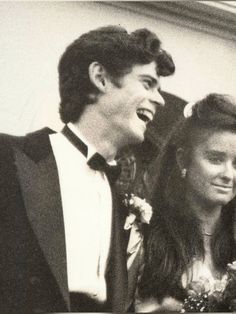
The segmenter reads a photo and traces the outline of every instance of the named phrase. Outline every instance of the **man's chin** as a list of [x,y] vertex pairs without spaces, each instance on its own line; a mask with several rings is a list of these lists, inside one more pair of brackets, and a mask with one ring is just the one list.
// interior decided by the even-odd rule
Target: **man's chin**
[[140,144],[144,141],[145,137],[144,138],[144,133],[138,133],[140,134],[135,134],[135,136],[133,138],[133,142],[129,144]]
[[136,145],[141,144],[144,140],[145,139],[144,132],[131,132],[133,133],[129,132],[131,133],[126,133],[126,136],[123,137],[123,144],[122,146],[132,145]]

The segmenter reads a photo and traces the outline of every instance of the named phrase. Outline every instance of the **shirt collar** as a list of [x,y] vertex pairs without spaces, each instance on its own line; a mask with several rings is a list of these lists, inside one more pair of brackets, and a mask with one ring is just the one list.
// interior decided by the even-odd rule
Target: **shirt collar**
[[88,153],[86,158],[88,161],[91,157],[93,155],[97,152],[96,151],[95,147],[88,142],[88,141],[77,127],[75,127],[75,125],[70,122],[67,125],[70,130],[85,143],[88,149]]
[[[73,133],[77,136],[87,145],[88,151],[87,157],[87,161],[97,152],[96,148],[91,144],[88,141],[84,136],[80,130],[76,127],[75,126],[73,123],[69,122],[67,125]],[[117,165],[117,163],[115,159],[108,162],[109,165]]]

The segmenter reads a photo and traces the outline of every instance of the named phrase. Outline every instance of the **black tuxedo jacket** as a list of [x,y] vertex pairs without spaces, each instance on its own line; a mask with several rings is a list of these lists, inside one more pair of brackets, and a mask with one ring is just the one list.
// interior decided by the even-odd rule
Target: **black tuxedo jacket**
[[[0,313],[66,312],[70,311],[70,303],[67,280],[67,271],[64,226],[59,183],[57,168],[48,136],[52,131],[46,128],[23,137],[15,137],[7,135],[0,135]],[[127,289],[126,251],[127,237],[123,228],[126,214],[113,191],[113,223],[111,248],[106,275],[108,290],[109,311],[124,312]]]

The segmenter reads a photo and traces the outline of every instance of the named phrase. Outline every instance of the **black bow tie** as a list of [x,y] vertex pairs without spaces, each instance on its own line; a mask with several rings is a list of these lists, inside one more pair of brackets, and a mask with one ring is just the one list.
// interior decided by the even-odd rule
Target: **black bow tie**
[[[115,183],[119,176],[120,175],[121,169],[119,165],[109,165],[104,158],[99,153],[95,153],[89,160],[87,163],[92,169],[105,172],[107,176],[110,183]],[[72,132],[68,126],[66,125],[62,130],[62,134],[83,154],[86,158],[88,153],[88,148],[86,144]]]
[[118,165],[109,165],[104,158],[98,153],[96,153],[89,159],[88,164],[92,169],[105,172],[110,182],[110,183],[114,183],[118,178],[120,174],[121,170],[120,166]]

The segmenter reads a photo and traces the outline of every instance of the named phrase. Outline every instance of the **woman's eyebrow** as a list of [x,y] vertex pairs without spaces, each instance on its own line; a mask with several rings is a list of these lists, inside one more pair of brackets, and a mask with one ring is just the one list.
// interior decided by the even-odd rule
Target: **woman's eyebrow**
[[213,149],[209,149],[204,152],[208,155],[222,156],[226,154],[222,151],[217,150]]

